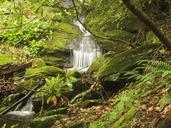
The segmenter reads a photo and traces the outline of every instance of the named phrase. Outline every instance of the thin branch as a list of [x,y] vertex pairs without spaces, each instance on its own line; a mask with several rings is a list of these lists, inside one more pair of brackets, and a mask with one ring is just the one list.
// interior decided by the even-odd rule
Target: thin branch
[[106,40],[112,41],[116,41],[127,44],[129,46],[133,48],[137,48],[135,46],[131,44],[132,43],[125,40],[120,39],[116,39],[105,37],[103,37],[95,35],[96,38],[100,38]]
[[11,106],[2,112],[1,111],[0,116],[2,116],[9,112],[10,111],[14,108],[25,100],[32,96],[35,92],[35,90],[39,89],[44,83],[46,81],[42,80],[38,80],[37,84],[38,82],[38,85],[33,88],[34,89],[29,92],[22,98],[16,102]]
[[89,33],[95,37],[95,35],[83,24],[79,17],[79,13],[74,0],[72,0],[73,5],[76,13],[76,18],[80,23]]

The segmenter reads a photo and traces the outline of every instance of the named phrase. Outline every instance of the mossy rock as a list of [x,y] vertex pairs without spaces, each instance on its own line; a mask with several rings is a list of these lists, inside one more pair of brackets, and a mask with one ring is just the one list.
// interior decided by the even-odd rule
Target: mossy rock
[[103,33],[96,33],[98,42],[102,47],[104,51],[115,51],[117,53],[122,52],[131,48],[130,44],[131,40],[130,39],[135,35],[130,33],[129,33],[123,30],[113,30],[115,31],[107,32],[107,31]]
[[16,92],[21,92],[27,89],[28,90],[29,90],[36,86],[37,84],[36,80],[35,80],[31,78],[31,79],[24,80],[18,83],[18,85],[16,87]]
[[61,69],[53,66],[42,66],[44,67],[35,68],[31,68],[27,69],[25,75],[25,79],[36,78],[44,78],[46,76],[56,76],[58,74],[62,74],[65,72]]
[[33,68],[38,68],[46,65],[44,60],[40,58],[35,58],[34,60],[33,58],[32,65]]
[[111,52],[104,55],[96,60],[89,69],[88,71],[92,73],[95,72],[95,76],[100,79],[104,79],[108,77],[113,74],[116,75],[116,73],[122,73],[128,69],[136,64],[138,60],[143,59],[150,58],[150,55],[153,55],[154,50],[159,47],[159,44],[149,44],[151,45],[144,46],[138,47],[140,48],[132,49],[128,50],[128,51],[117,54]]
[[64,59],[59,57],[59,58],[55,56],[42,56],[44,57],[40,57],[45,61],[46,65],[58,67],[63,67],[65,62]]
[[68,49],[68,45],[71,40],[81,35],[81,33],[79,29],[73,25],[69,23],[65,23],[61,22],[63,23],[54,23],[53,28],[54,29],[52,34],[52,38],[48,43],[48,45],[44,52],[40,57],[41,58],[44,60],[47,65],[60,67],[64,67],[66,61],[70,56],[70,50]]
[[105,64],[106,61],[115,55],[115,53],[116,52],[110,51],[106,53],[100,57],[96,59],[94,63],[92,63],[92,64],[88,70],[88,72],[92,74],[94,72],[96,72],[100,69],[98,68]]
[[56,30],[52,33],[52,39],[48,44],[47,50],[48,49],[54,50],[67,49],[68,45],[68,42],[73,39],[80,35],[81,33],[79,29],[73,25],[72,25],[68,23],[60,23],[56,25],[54,24]]
[[0,65],[5,65],[11,63],[12,63],[12,58],[11,57],[12,55],[7,53],[5,54],[0,54]]
[[168,93],[166,93],[160,100],[158,104],[161,106],[159,107],[163,107],[162,108],[169,104],[171,104],[171,95]]

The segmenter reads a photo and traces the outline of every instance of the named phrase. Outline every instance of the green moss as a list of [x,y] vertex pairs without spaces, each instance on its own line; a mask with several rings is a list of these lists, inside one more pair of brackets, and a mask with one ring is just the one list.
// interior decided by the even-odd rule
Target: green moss
[[64,61],[69,54],[68,49],[68,42],[77,37],[81,34],[80,30],[76,27],[68,23],[54,23],[54,27],[53,25],[54,30],[52,34],[52,38],[50,42],[48,44],[47,48],[45,50],[44,54],[40,56],[45,62],[48,66],[49,65],[60,67],[63,67],[64,65]]
[[137,108],[136,107],[132,107],[129,111],[122,116],[118,121],[116,121],[112,127],[113,128],[131,128],[131,120],[132,120],[134,116],[137,111]]
[[132,66],[135,65],[138,60],[142,59],[149,58],[149,54],[150,54],[155,51],[153,50],[155,49],[160,45],[156,44],[157,45],[153,44],[155,45],[142,46],[138,48],[129,50],[128,51],[117,54],[110,58],[106,60],[106,62],[100,67],[99,68],[96,75],[97,75],[98,78],[102,78],[106,76],[108,76],[115,73],[121,73],[125,71]]
[[62,67],[64,63],[64,59],[63,58],[59,58],[52,56],[42,56],[44,57],[40,57],[45,61],[46,64],[51,66]]
[[102,46],[105,51],[114,51],[118,53],[129,49],[130,47],[130,42],[131,42],[130,40],[134,35],[125,31],[119,30],[115,30],[111,32],[107,32],[107,31],[103,33],[96,33],[96,35],[100,38],[97,38],[98,41]]
[[60,23],[57,25],[56,26],[57,31],[54,31],[52,35],[52,39],[49,43],[48,45],[48,49],[54,49],[52,50],[59,49],[66,49],[67,47],[68,41],[78,36],[79,34],[80,36],[80,31],[74,26],[68,23]]
[[[133,43],[137,41],[134,39],[138,37],[138,36],[135,32],[139,30],[140,24],[138,23],[140,23],[135,16],[130,13],[125,7],[123,3],[124,2],[118,1],[120,0],[115,1],[107,0],[94,0],[91,2],[90,9],[90,10],[86,18],[86,22],[85,23],[87,27],[94,35],[101,37],[106,37],[110,39],[119,39],[124,40],[129,43],[129,42]],[[129,45],[124,43],[120,41],[113,41],[101,39],[99,37],[99,42],[105,50],[110,51],[108,50],[121,51],[126,50],[127,47],[129,47]]]
[[93,64],[92,64],[88,70],[89,74],[90,73],[96,72],[100,69],[98,68],[105,64],[108,59],[110,59],[110,57],[113,57],[115,53],[111,51],[107,53],[96,59]]
[[62,30],[68,33],[76,34],[76,35],[80,34],[80,30],[76,27],[68,23],[59,23],[58,28],[60,30]]
[[52,126],[56,120],[60,119],[60,118],[64,117],[64,115],[56,114],[58,115],[54,115],[42,117],[38,117],[34,119],[32,125],[31,123],[31,128],[48,128]]
[[131,28],[135,27],[138,21],[136,19],[125,7],[122,2],[118,1],[102,0],[95,0],[91,2],[91,7],[89,8],[93,10],[94,11],[90,11],[88,14],[86,21],[87,26],[94,32],[97,32],[106,33],[106,31],[113,31],[117,29],[123,30],[124,28],[125,30],[129,27],[127,26],[132,26]]
[[147,39],[146,43],[150,44],[153,43],[160,43],[160,40],[155,36],[153,32],[148,32],[147,35]]
[[0,54],[0,65],[4,65],[10,63],[12,63],[12,55],[8,53],[4,54]]
[[33,88],[33,87],[37,85],[37,82],[33,79],[30,79],[22,81],[17,85],[19,86],[16,86],[16,90],[17,92],[21,92],[27,89],[28,89],[28,90]]
[[167,93],[160,99],[159,104],[161,107],[165,107],[166,105],[171,103],[171,95]]
[[62,74],[65,72],[61,69],[53,66],[42,66],[44,67],[34,68],[30,68],[26,70],[25,77],[26,79],[33,78],[38,78],[48,76],[56,76],[58,74]]
[[39,68],[38,67],[46,66],[44,65],[46,65],[43,59],[39,58],[35,58],[34,60],[33,58],[32,67],[36,68],[35,67]]

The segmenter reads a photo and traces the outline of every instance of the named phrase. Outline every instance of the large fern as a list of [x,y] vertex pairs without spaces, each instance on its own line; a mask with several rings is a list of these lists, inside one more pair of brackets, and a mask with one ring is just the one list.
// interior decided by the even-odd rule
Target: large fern
[[125,75],[130,76],[127,78],[131,79],[133,78],[141,84],[153,84],[151,83],[155,82],[156,78],[158,78],[159,79],[161,83],[168,85],[171,83],[171,65],[168,63],[163,61],[157,60],[141,60],[137,62],[138,67],[131,71],[126,73]]

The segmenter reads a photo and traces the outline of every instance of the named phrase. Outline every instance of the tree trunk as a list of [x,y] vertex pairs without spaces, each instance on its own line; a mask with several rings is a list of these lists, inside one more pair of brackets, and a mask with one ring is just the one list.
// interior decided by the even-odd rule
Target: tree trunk
[[140,10],[132,4],[131,4],[130,0],[122,0],[123,2],[130,11],[135,15],[148,27],[149,27],[149,30],[150,28],[153,32],[166,47],[170,50],[171,50],[171,42],[164,34],[155,24],[151,19]]

